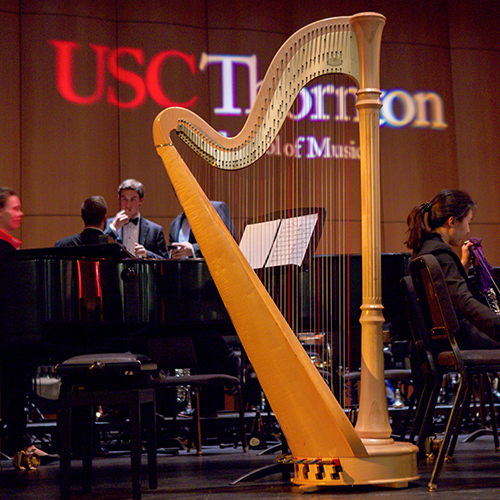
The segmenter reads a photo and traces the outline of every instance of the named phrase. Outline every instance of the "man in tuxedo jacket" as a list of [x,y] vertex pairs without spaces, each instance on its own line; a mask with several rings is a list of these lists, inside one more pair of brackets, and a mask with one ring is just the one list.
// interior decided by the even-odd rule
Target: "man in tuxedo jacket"
[[132,254],[139,258],[154,258],[158,259],[167,258],[167,252],[164,233],[161,226],[142,217],[139,211],[140,206],[144,202],[145,192],[143,184],[135,179],[127,179],[121,183],[118,189],[118,196],[121,210],[117,213],[115,217],[109,219],[104,233],[108,235],[116,241],[120,243]]
[[[189,225],[187,218],[183,213],[176,217],[170,226],[169,237],[169,245],[175,247],[171,249],[171,258],[176,259],[191,257],[203,257],[198,245]],[[235,236],[235,227],[230,215],[228,206],[224,202],[218,201],[211,201],[211,203],[234,238]]]
[[108,243],[109,239],[103,232],[106,225],[107,215],[107,206],[103,196],[92,196],[83,202],[81,208],[81,216],[85,226],[83,232],[63,238],[55,243],[55,247],[72,247],[76,246]]

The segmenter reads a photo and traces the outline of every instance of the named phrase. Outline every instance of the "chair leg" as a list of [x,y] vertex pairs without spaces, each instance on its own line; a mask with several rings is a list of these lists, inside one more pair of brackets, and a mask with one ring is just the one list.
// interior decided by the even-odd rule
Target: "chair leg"
[[427,401],[424,414],[420,428],[418,432],[418,438],[416,444],[419,450],[418,454],[420,459],[425,457],[425,440],[427,439],[432,423],[436,404],[439,394],[441,386],[441,381],[437,381],[432,389],[431,394]]
[[[487,435],[489,436],[493,435],[495,450],[496,452],[500,451],[498,431],[498,427],[492,388],[491,379],[489,374],[484,373],[480,375],[481,379],[481,390],[480,394],[481,408],[481,428],[476,430],[467,436],[464,440],[464,442],[471,442],[479,437]],[[487,400],[489,403],[491,418],[491,428],[487,427],[485,419],[486,411],[485,406]]]
[[498,426],[496,416],[495,405],[493,396],[493,392],[491,380],[491,375],[484,373],[481,377],[482,382],[484,383],[482,386],[484,389],[485,396],[489,403],[490,409],[491,429],[487,428],[485,423],[483,421],[484,428],[484,432],[489,435],[493,434],[495,450],[496,452],[500,451],[500,446],[498,432]]
[[141,450],[142,446],[141,439],[141,415],[139,395],[139,391],[134,391],[129,400],[130,438],[131,466],[132,472],[132,498],[135,500],[140,500],[141,496]]
[[248,450],[248,445],[246,433],[245,420],[244,416],[245,410],[243,402],[242,391],[241,392],[241,386],[237,388],[237,397],[239,413],[241,433],[242,445],[244,453]]
[[437,488],[437,482],[444,462],[445,456],[449,446],[450,440],[457,427],[459,416],[461,412],[461,406],[469,399],[472,386],[471,381],[462,376],[459,387],[449,419],[446,428],[444,436],[434,467],[428,486],[430,491],[435,491]]
[[[411,418],[416,408],[417,404],[415,400],[415,393],[412,393],[408,400],[408,408],[404,419],[403,424],[401,431],[400,438],[401,440],[405,440]],[[411,429],[413,431],[413,425]],[[414,439],[414,436],[411,438]],[[416,411],[415,414],[416,416]]]
[[195,402],[196,424],[196,442],[197,454],[200,455],[202,454],[202,448],[201,425],[201,413],[200,402],[199,391],[198,387],[194,387]]
[[60,398],[61,402],[61,408],[58,415],[58,423],[60,435],[60,496],[61,500],[70,500],[71,484],[71,423],[72,413],[71,406],[67,400],[68,396],[62,394]]
[[436,381],[427,379],[425,383],[418,401],[417,406],[409,436],[408,440],[413,443],[416,435],[420,435],[420,428],[422,425],[425,413],[429,399],[432,395],[433,389],[437,383]]
[[488,394],[488,400],[489,398],[491,417],[490,415],[491,421],[491,425],[493,433],[494,439],[495,450],[496,452],[500,451],[500,445],[498,431],[498,425],[496,415],[492,386],[491,380],[491,376],[487,374],[484,375],[485,381],[486,390]]
[[454,453],[455,448],[460,432],[463,423],[467,421],[468,416],[472,402],[473,388],[473,379],[469,380],[470,387],[467,397],[460,406],[459,415],[457,421],[456,428],[454,429],[452,437],[447,451],[446,452],[445,459],[448,461],[452,460]]

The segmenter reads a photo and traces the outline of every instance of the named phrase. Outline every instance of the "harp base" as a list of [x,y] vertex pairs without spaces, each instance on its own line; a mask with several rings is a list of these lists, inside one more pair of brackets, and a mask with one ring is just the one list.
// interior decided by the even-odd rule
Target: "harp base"
[[383,487],[406,488],[409,482],[418,480],[419,476],[417,472],[417,447],[409,443],[397,442],[387,446],[367,446],[368,457],[310,458],[294,458],[294,476],[291,481],[305,492],[309,492],[324,488],[329,488],[337,486],[372,485]]

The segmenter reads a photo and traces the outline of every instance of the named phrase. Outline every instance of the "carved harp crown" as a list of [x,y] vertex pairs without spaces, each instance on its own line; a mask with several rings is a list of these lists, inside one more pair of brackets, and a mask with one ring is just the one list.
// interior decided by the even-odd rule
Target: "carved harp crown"
[[349,17],[323,20],[305,27],[294,34],[281,48],[274,58],[265,76],[254,104],[243,128],[237,136],[229,138],[222,136],[196,115],[187,109],[174,107],[166,110],[157,117],[162,132],[155,126],[155,144],[165,144],[170,142],[164,134],[175,130],[186,144],[214,167],[230,170],[243,168],[255,162],[268,150],[286,119],[287,114],[302,88],[312,80],[323,75],[337,73],[349,75],[359,84],[359,69],[356,38]]
[[[221,135],[191,111],[181,108],[169,108],[159,114],[153,125],[154,141],[220,294],[261,385],[286,437],[292,453],[299,460],[323,458],[333,467],[334,459],[343,461],[342,483],[401,483],[416,476],[415,450],[397,450],[397,473],[386,463],[391,460],[391,452],[385,450],[375,459],[360,437],[373,438],[391,446],[383,373],[381,330],[383,320],[380,301],[379,265],[372,255],[378,253],[377,213],[364,216],[366,226],[376,233],[363,236],[367,241],[375,242],[375,248],[364,245],[367,255],[368,271],[374,275],[362,279],[376,284],[363,294],[370,297],[363,326],[376,332],[362,349],[374,351],[363,364],[375,384],[364,392],[373,400],[366,402],[370,412],[367,419],[376,422],[373,434],[361,427],[361,433],[355,429],[257,276],[244,257],[233,238],[220,219],[193,175],[173,145],[170,135],[173,131],[196,153],[215,167],[232,170],[246,167],[263,155],[274,141],[294,101],[303,87],[316,77],[330,73],[346,73],[360,85],[357,105],[360,116],[361,171],[376,171],[366,176],[365,194],[377,205],[378,199],[376,179],[378,173],[378,125],[380,102],[378,71],[381,35],[385,19],[381,14],[365,13],[354,16],[329,19],[314,23],[300,30],[285,43],[274,58],[261,86],[255,103],[242,130],[237,136],[228,138]],[[308,479],[296,471],[295,483],[307,484]],[[379,462],[385,466],[374,468],[372,463]],[[330,484],[331,480],[323,478],[321,484]]]

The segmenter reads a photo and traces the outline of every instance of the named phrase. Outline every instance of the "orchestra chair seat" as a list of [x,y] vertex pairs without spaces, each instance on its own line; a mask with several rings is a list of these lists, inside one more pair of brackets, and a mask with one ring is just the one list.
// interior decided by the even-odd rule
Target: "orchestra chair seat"
[[82,439],[82,475],[83,491],[87,493],[91,492],[92,458],[92,441],[95,416],[95,406],[124,405],[128,408],[132,482],[132,499],[137,500],[141,499],[141,454],[143,445],[141,416],[143,412],[148,456],[148,476],[150,489],[157,489],[156,407],[155,390],[150,385],[149,381],[151,374],[156,368],[156,364],[145,356],[128,353],[101,353],[75,356],[56,366],[56,374],[61,377],[61,392],[59,398],[59,407],[58,424],[60,436],[60,491],[62,500],[69,500],[71,492],[72,426],[72,410],[80,406],[88,410],[83,421],[84,429],[77,428],[78,437]]
[[[467,413],[475,379],[480,376],[489,382],[489,375],[500,371],[500,350],[460,350],[456,340],[456,335],[459,331],[459,324],[440,265],[434,255],[424,255],[413,260],[410,265],[410,271],[424,325],[422,342],[429,351],[437,373],[456,372],[460,375],[460,381],[451,412],[449,416],[445,432],[434,466],[428,486],[431,492],[437,488],[437,483],[445,458],[452,456],[462,421]],[[490,382],[485,386],[491,409],[491,420],[496,449],[498,450],[498,435],[494,404]],[[427,425],[426,419],[431,419],[435,404],[434,395],[438,390],[433,386],[430,400],[425,410],[423,425]]]
[[[204,387],[215,386],[222,388],[235,396],[239,415],[240,437],[244,453],[248,450],[247,440],[244,416],[244,407],[241,381],[238,377],[221,373],[201,374],[196,374],[197,359],[191,337],[180,335],[161,336],[148,338],[148,354],[158,366],[160,370],[152,380],[153,385],[156,389],[180,387],[189,387],[193,404],[193,419],[194,425],[190,428],[194,435],[194,440],[198,456],[202,454],[201,410],[200,401],[200,394]],[[188,369],[190,374],[181,376],[173,375],[175,369]],[[175,420],[178,413],[174,413]]]

